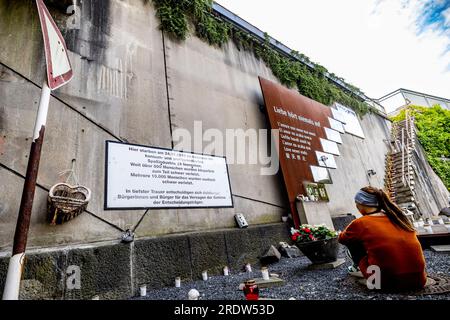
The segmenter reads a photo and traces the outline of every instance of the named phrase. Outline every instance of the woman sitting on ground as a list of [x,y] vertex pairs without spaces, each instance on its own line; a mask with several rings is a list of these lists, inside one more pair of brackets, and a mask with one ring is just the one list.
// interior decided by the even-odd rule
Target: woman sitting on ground
[[372,265],[380,267],[381,290],[413,290],[423,288],[426,282],[425,261],[421,246],[417,238],[415,230],[412,224],[399,207],[393,203],[384,191],[373,187],[364,187],[355,196],[356,207],[363,216],[353,221],[339,236],[339,242],[347,247],[352,259],[366,279],[373,275],[366,270]]

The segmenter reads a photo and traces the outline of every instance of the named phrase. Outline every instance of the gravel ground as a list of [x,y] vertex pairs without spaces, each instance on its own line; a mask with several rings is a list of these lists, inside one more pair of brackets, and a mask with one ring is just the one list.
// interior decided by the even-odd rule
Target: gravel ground
[[[277,273],[285,282],[284,286],[260,289],[260,298],[287,300],[291,298],[299,300],[423,300],[450,299],[450,293],[430,295],[418,295],[378,293],[370,290],[356,282],[355,278],[348,275],[347,270],[348,262],[335,269],[329,270],[308,270],[309,260],[305,257],[292,259],[282,258],[280,262],[269,266],[270,273]],[[181,288],[172,287],[155,290],[147,289],[147,297],[138,297],[133,299],[144,300],[187,300],[189,289],[196,288],[200,293],[202,300],[244,300],[243,292],[238,289],[240,283],[249,278],[256,278],[261,277],[260,270],[253,267],[253,273],[231,272],[229,276],[212,276],[206,281],[182,282]],[[424,252],[427,263],[427,273],[450,276],[450,254],[437,253],[427,250]],[[340,257],[344,257],[341,251]]]

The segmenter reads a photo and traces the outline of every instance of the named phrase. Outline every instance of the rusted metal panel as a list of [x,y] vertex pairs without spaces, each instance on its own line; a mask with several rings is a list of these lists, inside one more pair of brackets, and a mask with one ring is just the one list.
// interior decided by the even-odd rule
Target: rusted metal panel
[[332,117],[332,113],[330,108],[313,100],[301,95],[297,92],[286,88],[280,85],[260,77],[260,82],[265,102],[267,113],[272,129],[276,129],[280,130],[279,140],[276,141],[279,152],[280,164],[291,208],[294,218],[298,223],[295,205],[296,197],[300,194],[306,195],[306,191],[304,187],[304,182],[313,182],[313,177],[310,165],[319,166],[316,151],[323,151],[320,139],[326,139],[325,127],[330,127],[328,117]]

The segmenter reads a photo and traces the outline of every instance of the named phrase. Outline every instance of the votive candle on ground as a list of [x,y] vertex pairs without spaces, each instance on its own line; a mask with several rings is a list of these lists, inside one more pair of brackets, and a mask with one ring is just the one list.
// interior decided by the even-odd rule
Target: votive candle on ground
[[191,289],[188,293],[188,300],[199,300],[199,298],[200,294],[198,290],[194,289]]
[[226,265],[223,269],[224,276],[229,276],[229,269]]
[[207,271],[203,271],[202,274],[202,278],[205,282],[206,281],[208,280],[208,276]]
[[177,288],[181,287],[181,279],[180,277],[176,277],[175,280],[175,287],[177,287]]
[[268,280],[270,279],[269,275],[269,271],[267,267],[262,267],[261,269],[262,277],[264,280]]
[[143,286],[141,286],[140,289],[140,295],[141,297],[145,297],[146,295],[146,291],[147,289],[145,285]]
[[248,272],[252,272],[252,268],[250,264],[248,263],[247,262],[245,269],[246,267],[246,271]]

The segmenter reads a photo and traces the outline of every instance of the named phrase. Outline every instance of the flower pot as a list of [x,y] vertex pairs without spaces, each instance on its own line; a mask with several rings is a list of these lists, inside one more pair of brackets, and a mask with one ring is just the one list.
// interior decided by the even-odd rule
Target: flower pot
[[337,259],[339,245],[337,237],[331,239],[325,240],[320,240],[308,242],[299,242],[295,244],[307,258],[308,257],[313,264],[319,264],[336,261]]

